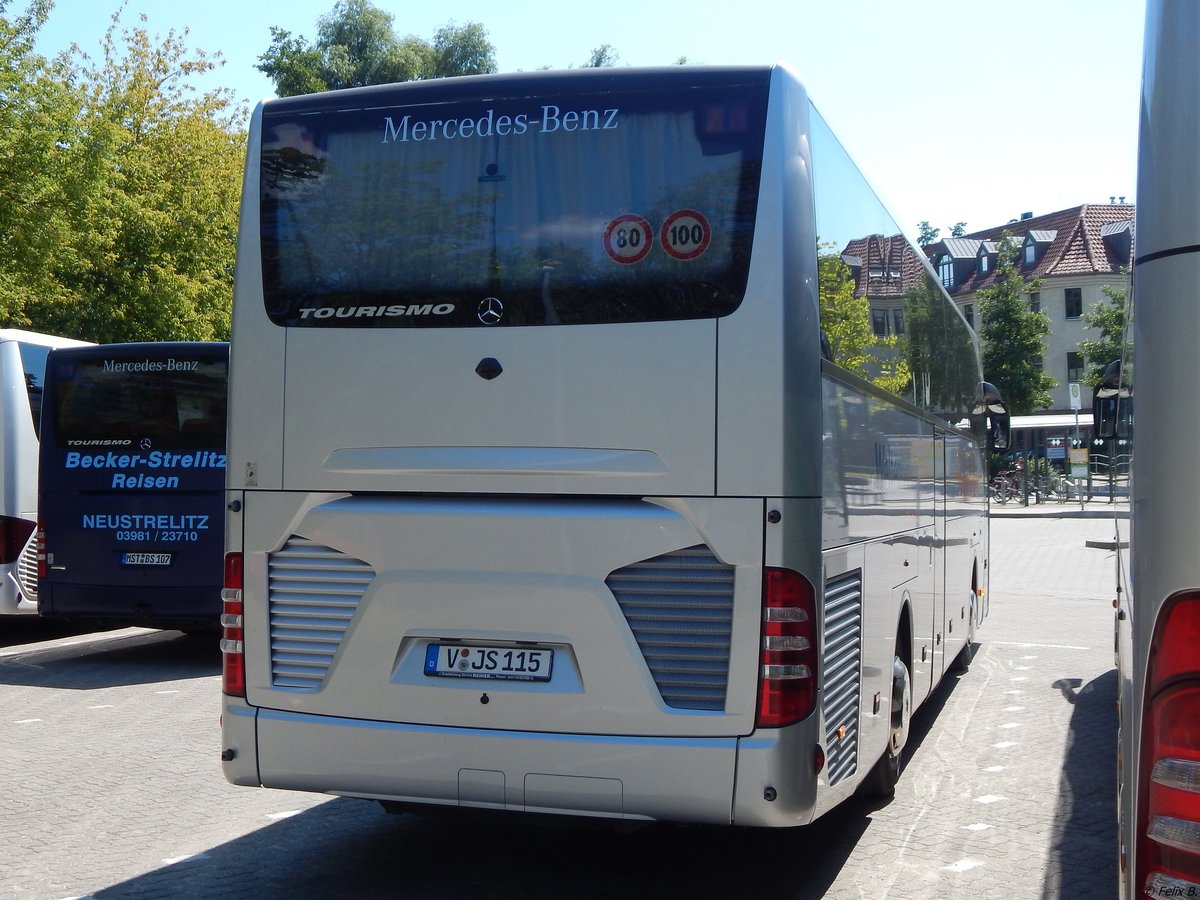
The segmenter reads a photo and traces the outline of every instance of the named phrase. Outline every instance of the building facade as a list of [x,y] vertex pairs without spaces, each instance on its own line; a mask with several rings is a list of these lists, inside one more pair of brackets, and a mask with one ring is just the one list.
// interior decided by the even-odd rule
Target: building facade
[[1085,325],[1083,317],[1095,304],[1106,300],[1105,287],[1127,292],[1133,253],[1134,205],[1118,202],[1080,206],[1036,217],[1029,214],[1005,225],[938,242],[926,248],[932,266],[969,324],[978,329],[978,291],[995,283],[999,244],[1007,231],[1018,248],[1017,268],[1024,280],[1040,279],[1040,288],[1027,296],[1031,306],[1047,314],[1050,325],[1042,367],[1058,384],[1052,391],[1051,413],[1070,411],[1069,384],[1080,381],[1085,371],[1085,359],[1079,351],[1080,340],[1099,338],[1099,334]]
[[[1057,382],[1048,412],[1070,412],[1070,383],[1078,383],[1085,372],[1085,359],[1079,351],[1080,340],[1097,338],[1099,333],[1086,327],[1082,316],[1105,298],[1104,287],[1127,291],[1133,251],[1133,205],[1120,202],[1084,205],[1040,216],[1026,214],[1008,224],[941,241],[924,248],[935,273],[972,329],[979,329],[978,291],[995,283],[1000,242],[1007,231],[1018,248],[1017,268],[1025,280],[1041,279],[1040,288],[1026,297],[1032,308],[1046,312],[1050,326],[1042,366]],[[855,282],[856,295],[868,297],[872,327],[876,336],[905,335],[904,297],[926,275],[924,265],[903,235],[872,235],[849,242],[842,252],[842,260],[848,265]]]

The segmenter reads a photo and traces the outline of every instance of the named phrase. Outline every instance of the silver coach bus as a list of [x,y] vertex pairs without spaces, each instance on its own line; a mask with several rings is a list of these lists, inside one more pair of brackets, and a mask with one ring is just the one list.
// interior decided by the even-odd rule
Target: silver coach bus
[[38,548],[36,534],[38,519],[38,466],[41,412],[47,358],[53,348],[83,346],[87,342],[17,329],[0,329],[0,419],[4,436],[0,442],[0,616],[37,614],[38,610]]
[[1105,432],[1119,435],[1132,424],[1131,404],[1136,403],[1137,420],[1132,501],[1132,532],[1119,520],[1117,547],[1130,546],[1119,558],[1115,645],[1119,678],[1119,803],[1121,897],[1200,897],[1200,559],[1196,551],[1200,474],[1192,450],[1200,436],[1191,408],[1200,379],[1200,302],[1200,184],[1196,176],[1200,153],[1200,8],[1189,0],[1150,0],[1147,10],[1139,144],[1133,315],[1130,311],[1136,372],[1131,359],[1110,367],[1110,376],[1098,391],[1097,415]]
[[[1005,405],[981,379],[977,343],[923,258],[880,205],[787,68],[670,68],[475,76],[266,101],[253,114],[242,208],[231,354],[223,735],[224,772],[231,782],[374,799],[393,809],[437,805],[631,819],[775,826],[808,823],[861,788],[888,795],[897,782],[910,716],[951,668],[968,664],[987,608],[988,536],[984,433],[1004,433]],[[904,341],[874,342],[861,290],[868,283],[890,283],[908,325]],[[866,330],[871,354],[846,336]]]

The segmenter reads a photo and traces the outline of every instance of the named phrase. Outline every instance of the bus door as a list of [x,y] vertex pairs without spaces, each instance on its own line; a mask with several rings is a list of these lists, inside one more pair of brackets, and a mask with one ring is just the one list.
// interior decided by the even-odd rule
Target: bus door
[[890,441],[900,461],[898,474],[901,493],[914,526],[899,536],[899,540],[906,548],[902,572],[912,574],[900,601],[910,604],[913,633],[911,676],[912,700],[914,708],[927,697],[940,674],[937,618],[941,609],[937,596],[941,580],[935,568],[939,556],[938,537],[934,514],[935,442],[932,434],[919,427],[915,433],[891,436]]
[[948,649],[946,582],[946,560],[949,543],[947,515],[946,478],[946,440],[944,434],[938,433],[934,436],[932,497],[932,531],[930,547],[931,578],[934,602],[934,650],[933,681],[935,686],[942,674]]

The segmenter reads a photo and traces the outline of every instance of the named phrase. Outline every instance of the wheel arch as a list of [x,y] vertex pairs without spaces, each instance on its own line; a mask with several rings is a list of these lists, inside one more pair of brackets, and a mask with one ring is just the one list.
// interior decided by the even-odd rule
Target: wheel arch
[[896,645],[900,652],[901,658],[911,673],[913,661],[913,641],[912,612],[909,600],[905,599],[900,607],[896,630]]

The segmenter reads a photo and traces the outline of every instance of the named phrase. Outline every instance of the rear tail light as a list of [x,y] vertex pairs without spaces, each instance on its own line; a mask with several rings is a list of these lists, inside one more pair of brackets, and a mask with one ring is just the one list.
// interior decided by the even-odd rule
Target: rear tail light
[[1170,600],[1160,616],[1150,648],[1144,710],[1138,820],[1137,882],[1147,896],[1200,896],[1200,652],[1200,595],[1184,595]]
[[38,579],[45,579],[48,575],[48,559],[46,551],[46,542],[43,519],[39,518],[37,522],[36,539],[37,563],[37,575]]
[[222,591],[223,609],[221,620],[223,632],[220,644],[223,656],[222,689],[224,694],[235,697],[246,697],[244,650],[243,558],[241,553],[229,553],[225,555],[224,570],[224,587]]
[[36,527],[36,523],[30,520],[14,517],[0,516],[0,564],[10,564],[16,562],[29,539]]
[[758,714],[755,722],[758,727],[781,727],[801,720],[811,714],[815,707],[817,675],[817,651],[815,593],[811,584],[797,572],[785,569],[768,568],[764,570],[763,613]]

